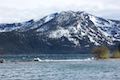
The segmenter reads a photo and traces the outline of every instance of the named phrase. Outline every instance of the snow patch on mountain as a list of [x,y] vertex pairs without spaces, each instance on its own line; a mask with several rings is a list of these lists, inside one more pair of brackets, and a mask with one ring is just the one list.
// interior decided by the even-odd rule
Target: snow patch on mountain
[[101,45],[92,38],[94,37],[89,36],[88,35],[89,40],[95,44],[96,45]]
[[[60,26],[57,30],[50,32],[49,37],[49,38],[58,39],[58,38],[65,37],[74,44],[77,45],[79,45],[79,41],[71,37],[73,36],[70,34],[76,31],[74,28],[65,29],[61,27]],[[70,33],[71,30],[75,30],[71,32]]]
[[50,32],[49,38],[61,38],[62,36],[69,37],[70,37],[70,34],[68,30],[61,27],[60,26],[57,30]]
[[53,19],[55,17],[52,15],[48,15],[50,16],[46,16],[45,19],[45,23]]

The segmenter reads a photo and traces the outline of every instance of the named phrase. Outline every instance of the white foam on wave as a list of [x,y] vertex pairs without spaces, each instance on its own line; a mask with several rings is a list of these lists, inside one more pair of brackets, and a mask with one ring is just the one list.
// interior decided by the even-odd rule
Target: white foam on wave
[[82,59],[63,59],[59,60],[47,59],[43,60],[39,58],[35,58],[37,59],[39,59],[35,61],[42,62],[65,62],[78,61],[91,61],[95,59],[93,56],[92,58]]

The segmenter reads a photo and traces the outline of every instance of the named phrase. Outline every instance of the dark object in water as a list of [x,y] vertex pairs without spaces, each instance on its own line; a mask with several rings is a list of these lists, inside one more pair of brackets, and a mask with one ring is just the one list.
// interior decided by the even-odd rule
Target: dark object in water
[[1,58],[0,63],[4,63],[5,61],[6,60],[2,59]]
[[34,61],[41,61],[41,59],[39,58],[34,58],[33,62]]

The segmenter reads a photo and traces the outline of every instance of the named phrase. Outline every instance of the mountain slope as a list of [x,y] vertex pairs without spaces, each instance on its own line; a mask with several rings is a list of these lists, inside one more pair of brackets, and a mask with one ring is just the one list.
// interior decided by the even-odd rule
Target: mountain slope
[[97,17],[87,13],[83,12],[64,11],[64,12],[59,13],[55,13],[47,16],[39,20],[32,20],[21,23],[5,24],[1,24],[0,27],[0,45],[1,53],[87,53],[95,46],[104,45],[109,46],[113,46],[120,42],[120,21],[105,19]]

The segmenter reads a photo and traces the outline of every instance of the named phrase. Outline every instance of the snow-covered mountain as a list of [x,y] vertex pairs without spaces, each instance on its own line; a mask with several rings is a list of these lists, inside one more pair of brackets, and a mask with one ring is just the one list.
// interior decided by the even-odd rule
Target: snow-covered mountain
[[[70,11],[63,11],[63,12],[51,14],[51,15],[46,16],[43,18],[39,20],[32,20],[21,23],[5,24],[1,24],[0,27],[0,47],[1,51],[5,52],[18,53],[16,52],[23,53],[27,53],[31,52],[38,53],[55,53],[59,51],[59,53],[64,52],[68,52],[66,51],[81,53],[81,52],[86,53],[86,51],[89,51],[92,47],[102,45],[112,46],[115,45],[120,42],[120,21],[115,20],[105,19],[98,17],[92,15],[85,12],[79,12],[81,11],[76,12]],[[10,49],[5,49],[8,48]]]

